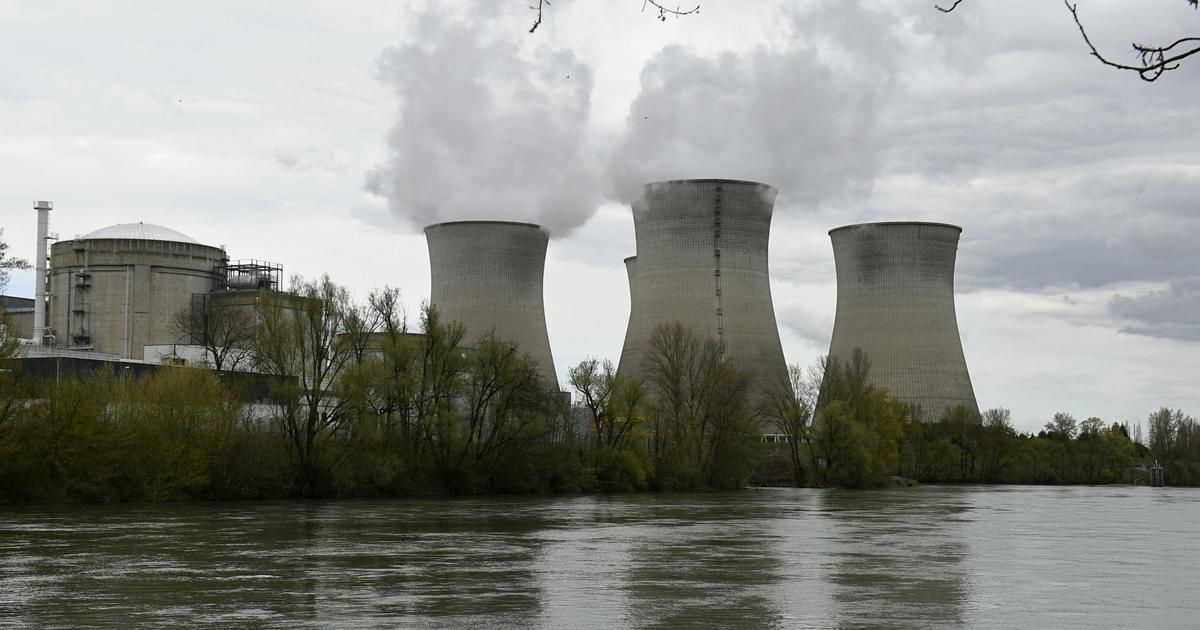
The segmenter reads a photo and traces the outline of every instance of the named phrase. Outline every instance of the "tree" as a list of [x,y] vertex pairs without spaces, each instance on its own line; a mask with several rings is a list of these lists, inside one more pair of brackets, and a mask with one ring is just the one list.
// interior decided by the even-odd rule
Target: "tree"
[[1011,413],[1008,409],[1000,408],[993,408],[985,411],[983,415],[982,435],[979,444],[982,463],[982,474],[983,480],[993,482],[998,480],[1001,473],[1007,465],[1016,433],[1011,424]]
[[29,262],[24,259],[13,257],[7,253],[8,245],[3,236],[3,228],[0,228],[0,294],[2,294],[10,278],[10,270],[26,270],[30,268]]
[[[26,260],[10,256],[7,252],[8,246],[3,237],[3,229],[0,227],[0,295],[3,295],[10,277],[10,270],[22,270],[29,269],[30,265]],[[15,335],[11,333],[12,327],[11,320],[1,305],[0,308],[0,360],[9,358],[14,355],[18,346],[18,341]]]
[[209,299],[204,299],[200,309],[194,311],[192,307],[185,307],[172,316],[170,322],[172,331],[178,338],[187,340],[189,344],[200,346],[205,350],[206,357],[215,370],[237,370],[239,366],[249,363],[252,357],[256,323],[254,313],[242,306],[217,306]]
[[1063,412],[1056,412],[1051,421],[1046,423],[1044,429],[1051,437],[1063,440],[1070,440],[1075,438],[1078,431],[1077,422],[1073,415]]
[[[651,8],[657,12],[656,18],[665,22],[668,16],[681,17],[698,13],[700,9],[699,2],[690,8],[669,8],[657,0],[643,0],[642,11],[644,12],[647,8]],[[538,0],[536,5],[530,7],[530,9],[536,12],[536,17],[529,31],[530,33],[534,33],[542,23],[543,17],[543,10],[551,4],[549,0]]]
[[315,282],[294,278],[291,294],[265,294],[260,302],[258,316],[259,324],[254,346],[254,363],[261,372],[278,377],[273,395],[277,409],[277,420],[287,440],[299,490],[306,497],[319,491],[327,463],[322,458],[324,444],[346,426],[352,399],[338,394],[339,381],[355,359],[354,350],[361,341],[348,334],[346,325],[348,314],[352,308],[348,292],[325,275]]
[[725,357],[723,344],[713,338],[701,338],[680,322],[658,325],[651,337],[646,360],[647,383],[651,401],[651,454],[659,487],[671,488],[704,485],[715,487],[741,487],[750,475],[751,448],[758,440],[755,415],[750,407],[750,377],[735,368]]
[[468,354],[463,382],[464,390],[460,405],[461,412],[444,418],[439,424],[434,454],[444,481],[449,488],[456,490],[478,488],[480,479],[490,477],[502,468],[499,462],[513,463],[512,451],[522,451],[545,427],[544,420],[555,412],[551,389],[542,381],[536,368],[514,342],[499,340],[488,334]]
[[870,360],[860,348],[856,348],[846,363],[832,355],[822,360],[823,375],[812,427],[812,444],[821,466],[816,471],[818,484],[851,487],[859,487],[881,483],[886,476],[901,473],[901,447],[905,440],[906,419],[915,418],[913,410],[905,403],[892,399],[884,389],[876,388],[869,383]]
[[[1183,37],[1168,44],[1146,45],[1135,42],[1131,44],[1133,52],[1137,55],[1140,62],[1137,66],[1112,61],[1101,54],[1092,42],[1079,16],[1076,4],[1072,4],[1069,0],[1064,0],[1064,4],[1071,15],[1091,55],[1097,58],[1102,64],[1118,69],[1136,72],[1142,80],[1149,82],[1155,81],[1168,71],[1177,69],[1183,60],[1200,52],[1200,37]],[[965,0],[956,0],[949,6],[934,5],[938,10],[947,13],[953,12]],[[1200,0],[1185,0],[1195,10]]]
[[817,466],[812,441],[813,436],[812,427],[817,397],[823,377],[823,361],[808,371],[807,375],[797,363],[789,365],[786,379],[782,379],[767,394],[767,415],[773,427],[787,438],[788,453],[794,483],[801,485],[807,481],[806,464],[803,451],[808,451],[811,470],[815,473]]
[[644,393],[642,385],[632,378],[619,376],[611,360],[588,357],[569,370],[569,382],[578,396],[579,401],[591,417],[593,439],[595,448],[622,449],[641,418],[639,413]]

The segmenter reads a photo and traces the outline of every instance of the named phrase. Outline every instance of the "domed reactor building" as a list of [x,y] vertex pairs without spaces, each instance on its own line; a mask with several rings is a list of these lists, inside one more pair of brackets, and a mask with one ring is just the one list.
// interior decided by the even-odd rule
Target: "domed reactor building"
[[925,420],[936,421],[949,409],[962,405],[978,413],[978,408],[964,357],[956,317],[954,295],[954,269],[961,228],[953,225],[921,222],[884,222],[843,226],[829,231],[835,258],[837,281],[836,315],[829,355],[844,363],[850,360],[856,347],[862,349],[870,363],[869,381],[888,390],[893,398],[918,406]]
[[180,311],[191,307],[193,295],[210,293],[220,279],[226,256],[221,248],[201,244],[186,235],[166,227],[144,223],[128,223],[103,228],[73,239],[54,243],[50,253],[50,278],[49,323],[59,347],[113,354],[128,359],[142,359],[144,346],[181,341],[172,325],[172,318]]
[[702,337],[713,337],[724,343],[725,355],[736,367],[751,374],[758,388],[772,387],[788,374],[777,327],[769,282],[768,243],[774,202],[778,191],[772,186],[754,182],[718,179],[672,180],[644,185],[643,196],[632,204],[637,254],[625,260],[630,284],[631,310],[618,372],[645,380],[645,360],[655,328],[660,324],[681,323]]
[[463,221],[433,224],[425,227],[431,266],[431,305],[436,306],[445,321],[458,321],[466,328],[464,342],[470,346],[491,333],[499,340],[515,342],[521,351],[535,361],[543,380],[557,389],[558,382],[549,341],[544,310],[543,285],[544,267],[549,237],[547,230],[535,224],[498,221]]

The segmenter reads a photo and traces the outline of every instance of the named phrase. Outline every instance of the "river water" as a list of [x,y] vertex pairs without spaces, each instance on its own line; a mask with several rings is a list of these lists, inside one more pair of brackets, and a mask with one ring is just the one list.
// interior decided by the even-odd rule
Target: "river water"
[[734,493],[522,498],[490,498],[0,508],[0,627],[305,627],[592,628],[761,627],[1200,628],[1200,490],[1117,487],[924,487],[866,492],[767,488]]

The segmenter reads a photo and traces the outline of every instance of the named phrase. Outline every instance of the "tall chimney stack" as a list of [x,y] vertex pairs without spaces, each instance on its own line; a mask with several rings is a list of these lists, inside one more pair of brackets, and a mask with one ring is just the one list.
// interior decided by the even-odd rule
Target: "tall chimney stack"
[[47,249],[49,213],[53,207],[53,203],[49,201],[35,201],[34,208],[38,212],[37,228],[34,322],[33,327],[33,340],[35,345],[42,345],[45,332],[47,305],[46,301]]

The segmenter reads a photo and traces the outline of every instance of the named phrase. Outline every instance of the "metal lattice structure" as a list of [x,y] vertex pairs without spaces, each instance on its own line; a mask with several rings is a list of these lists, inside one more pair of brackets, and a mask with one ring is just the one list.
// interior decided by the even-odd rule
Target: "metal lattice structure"
[[223,261],[217,271],[219,285],[215,289],[223,291],[252,290],[261,290],[278,291],[282,288],[283,274],[283,268],[280,264],[259,260],[239,260],[235,261]]
[[850,361],[855,348],[861,348],[870,362],[869,381],[888,390],[893,397],[919,407],[925,420],[937,420],[947,411],[962,404],[975,412],[979,412],[966,364],[957,323],[954,298],[954,271],[961,228],[953,225],[921,222],[886,222],[843,226],[830,231],[837,273],[837,301],[835,323],[829,354],[842,362]]

